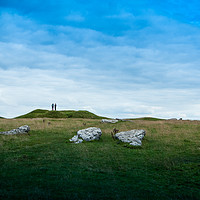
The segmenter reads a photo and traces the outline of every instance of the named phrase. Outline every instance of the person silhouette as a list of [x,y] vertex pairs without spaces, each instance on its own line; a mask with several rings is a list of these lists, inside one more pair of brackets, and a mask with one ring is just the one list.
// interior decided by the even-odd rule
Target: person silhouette
[[52,112],[54,109],[54,104],[52,104]]
[[56,112],[56,108],[57,106],[55,102],[55,104],[55,110]]

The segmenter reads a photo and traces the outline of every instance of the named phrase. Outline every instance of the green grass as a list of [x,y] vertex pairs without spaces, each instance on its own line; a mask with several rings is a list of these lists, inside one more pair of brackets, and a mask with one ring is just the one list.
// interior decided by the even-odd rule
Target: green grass
[[21,116],[15,118],[22,118],[79,118],[96,119],[102,119],[103,117],[98,116],[88,111],[76,111],[72,110],[60,111],[52,111],[46,110],[38,109],[31,112]]
[[[175,199],[200,199],[200,193],[200,122],[190,121],[171,122],[167,121],[134,121],[120,122],[116,124],[102,124],[98,119],[44,119],[26,119],[0,120],[0,130],[5,131],[20,126],[27,123],[31,128],[30,136],[26,135],[4,136],[0,134],[0,199],[121,199],[162,199],[166,200]],[[118,144],[118,142],[113,140],[110,134],[113,128],[124,131],[136,128],[139,129],[145,129],[147,133],[140,148],[128,148],[123,144]],[[86,128],[92,126],[100,127],[103,133],[100,141],[77,144],[65,143],[70,138],[80,129]]]

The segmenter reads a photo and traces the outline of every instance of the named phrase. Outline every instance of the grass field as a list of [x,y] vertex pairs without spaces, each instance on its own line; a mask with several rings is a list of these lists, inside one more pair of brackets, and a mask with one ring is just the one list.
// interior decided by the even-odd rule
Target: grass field
[[[168,199],[200,199],[200,121],[155,121],[141,120],[122,122],[115,124],[102,124],[99,119],[39,119],[0,119],[0,131],[6,131],[26,124],[31,127],[30,135],[0,136],[0,199],[121,199]],[[145,129],[147,133],[143,141],[142,147],[134,148],[127,148],[123,144],[119,144],[113,140],[110,133],[114,127],[122,131],[133,129]],[[70,138],[80,129],[86,128],[91,126],[100,127],[103,133],[100,141],[77,144],[65,143]]]

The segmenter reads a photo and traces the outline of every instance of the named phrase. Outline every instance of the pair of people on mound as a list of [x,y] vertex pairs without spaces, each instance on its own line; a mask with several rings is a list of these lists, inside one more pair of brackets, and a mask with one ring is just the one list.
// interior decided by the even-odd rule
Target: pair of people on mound
[[54,104],[52,104],[52,111],[55,110],[55,112],[57,107],[56,103]]

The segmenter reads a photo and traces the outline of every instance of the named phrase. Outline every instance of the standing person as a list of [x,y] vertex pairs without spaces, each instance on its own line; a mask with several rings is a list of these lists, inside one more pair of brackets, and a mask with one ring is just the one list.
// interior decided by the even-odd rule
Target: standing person
[[56,108],[57,106],[55,102],[55,104],[55,110],[56,112]]
[[52,104],[52,112],[54,109],[54,104]]

